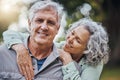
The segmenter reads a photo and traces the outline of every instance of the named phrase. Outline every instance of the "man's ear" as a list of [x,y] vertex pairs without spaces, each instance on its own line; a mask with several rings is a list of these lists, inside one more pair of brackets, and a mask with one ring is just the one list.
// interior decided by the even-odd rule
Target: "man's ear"
[[57,27],[57,32],[56,35],[58,33],[60,28],[60,24],[58,24]]
[[60,24],[58,24],[58,31],[60,28]]
[[31,29],[30,30],[31,22],[29,18],[28,20],[28,27],[30,31]]

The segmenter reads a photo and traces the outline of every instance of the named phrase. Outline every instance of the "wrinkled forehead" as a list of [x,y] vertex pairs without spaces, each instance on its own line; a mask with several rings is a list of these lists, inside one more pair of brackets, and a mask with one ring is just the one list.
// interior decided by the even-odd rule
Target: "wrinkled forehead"
[[47,6],[45,7],[40,9],[35,12],[35,14],[39,13],[43,13],[44,15],[44,13],[49,14],[51,14],[55,16],[54,18],[56,18],[57,22],[59,17],[58,14],[56,10],[53,6]]
[[88,31],[84,25],[79,25],[81,26],[78,26],[72,29],[71,31],[78,31],[79,32],[83,30],[84,31]]
[[55,7],[48,5],[50,6],[47,6],[39,10],[40,11],[46,12],[44,11],[48,12],[48,11],[53,13],[58,16],[58,13],[56,9],[55,8]]
[[71,25],[70,29],[67,31],[70,32],[74,30],[77,28],[85,28],[85,29],[87,28],[83,25],[77,25],[75,26]]
[[74,32],[78,34],[84,33],[83,34],[87,32],[89,35],[90,33],[88,29],[87,29],[85,25],[78,25],[80,26],[73,27],[68,31],[67,36],[72,32]]

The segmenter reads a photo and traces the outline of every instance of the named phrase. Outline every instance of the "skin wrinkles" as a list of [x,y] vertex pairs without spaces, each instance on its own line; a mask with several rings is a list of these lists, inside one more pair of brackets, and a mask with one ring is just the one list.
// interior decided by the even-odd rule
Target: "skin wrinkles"
[[30,26],[31,36],[32,39],[30,39],[35,41],[32,41],[41,45],[46,44],[48,44],[53,45],[51,44],[53,40],[59,29],[58,20],[57,21],[57,16],[56,12],[52,9],[53,10],[46,10],[48,11],[42,10],[40,10],[36,13],[34,19],[33,17],[32,24],[30,21],[29,23],[31,27]]
[[30,30],[30,37],[28,46],[33,56],[38,59],[38,60],[46,57],[49,56],[50,52],[52,51],[53,41],[54,38],[58,32],[59,28],[58,15],[56,11],[52,6],[48,7],[47,7],[43,9],[37,11],[34,16],[32,20],[30,22],[30,20],[28,21],[30,28],[29,26]]
[[80,26],[74,29],[70,32],[69,32],[67,36],[65,46],[64,44],[63,49],[67,52],[69,52],[72,56],[74,58],[78,57],[79,59],[81,55],[82,56],[84,54],[82,54],[85,49],[90,36],[90,34],[88,30],[83,27],[85,26]]
[[[25,76],[26,80],[32,80],[34,77],[34,71],[33,69],[31,56],[29,56],[29,52],[30,51],[33,56],[38,60],[48,57],[51,53],[53,49],[53,40],[56,35],[57,34],[61,23],[60,22],[62,17],[63,7],[60,5],[54,2],[51,2],[50,4],[46,1],[42,1],[40,2],[39,2],[32,6],[29,11],[28,21],[30,37],[29,37],[27,46],[28,48],[28,49],[24,48],[20,48],[24,46],[24,45],[25,44],[20,44],[12,46],[12,48],[16,51],[17,55],[17,61],[19,69],[21,73],[21,74]],[[27,50],[29,49],[30,50],[28,52]]]

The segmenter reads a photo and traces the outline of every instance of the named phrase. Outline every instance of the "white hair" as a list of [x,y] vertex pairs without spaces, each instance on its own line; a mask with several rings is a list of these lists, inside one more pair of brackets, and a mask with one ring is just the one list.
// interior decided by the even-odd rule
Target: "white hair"
[[92,65],[95,65],[102,61],[103,59],[104,63],[107,63],[108,62],[109,54],[108,40],[108,36],[107,33],[101,24],[94,21],[89,18],[84,18],[82,19],[81,19],[78,21],[72,24],[70,30],[68,31],[70,31],[77,27],[80,27],[81,25],[85,27],[90,33],[91,34],[87,44],[86,50],[84,51],[84,55],[86,62]]
[[54,8],[58,15],[58,21],[60,25],[61,23],[61,21],[63,13],[63,9],[62,5],[59,4],[55,2],[51,1],[39,1],[34,4],[32,6],[29,10],[28,15],[29,20],[30,19],[31,22],[36,12],[40,10],[50,6]]

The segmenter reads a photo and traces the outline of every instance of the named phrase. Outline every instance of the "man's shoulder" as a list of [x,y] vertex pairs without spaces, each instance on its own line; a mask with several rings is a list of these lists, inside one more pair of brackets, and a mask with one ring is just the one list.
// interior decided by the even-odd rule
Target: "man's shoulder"
[[[0,64],[2,65],[15,64],[15,62],[16,56],[14,51],[13,50],[9,50],[5,44],[1,44],[3,45],[0,45]],[[1,67],[0,66],[0,68],[1,68]]]
[[0,45],[0,57],[7,55],[8,51],[8,50],[5,44],[1,44],[3,45]]
[[3,51],[8,49],[5,44],[1,44],[0,47],[0,51]]
[[6,44],[2,44],[1,46],[0,44],[0,55],[5,55],[3,56],[7,55],[5,56],[10,55],[14,55],[12,53],[15,51],[8,49]]

